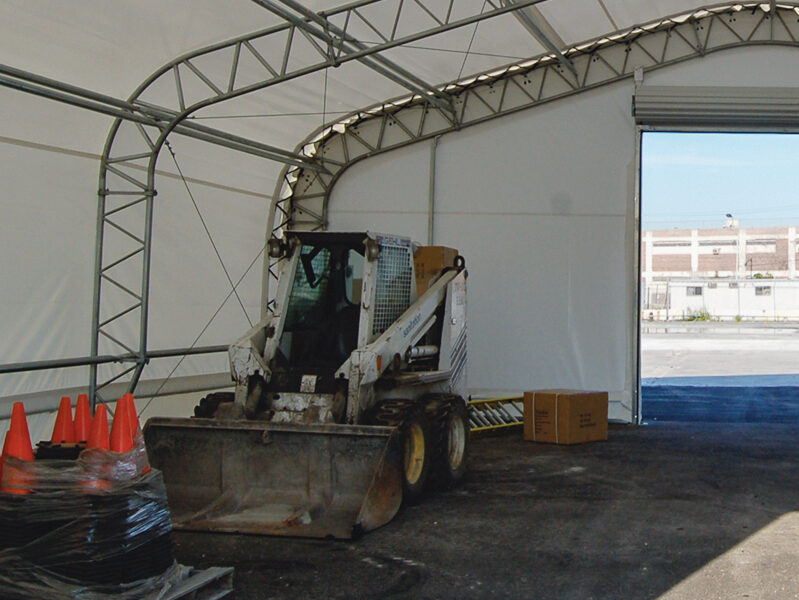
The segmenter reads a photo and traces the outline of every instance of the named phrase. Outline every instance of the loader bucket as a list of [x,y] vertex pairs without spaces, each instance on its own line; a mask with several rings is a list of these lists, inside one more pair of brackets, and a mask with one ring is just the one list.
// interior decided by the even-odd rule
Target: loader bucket
[[143,429],[150,464],[163,472],[173,524],[178,529],[292,536],[350,538],[383,525],[393,518],[400,506],[402,497],[401,458],[396,429],[388,427],[323,424],[298,425],[251,421],[222,421],[209,419],[151,418]]

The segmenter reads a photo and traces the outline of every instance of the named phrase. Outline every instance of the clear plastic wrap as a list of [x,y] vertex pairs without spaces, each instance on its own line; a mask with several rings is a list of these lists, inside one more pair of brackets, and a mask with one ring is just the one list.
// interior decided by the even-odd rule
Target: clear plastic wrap
[[159,591],[169,588],[186,574],[174,563],[169,536],[172,527],[162,474],[148,467],[140,433],[133,449],[125,454],[98,449],[84,450],[75,461],[55,460],[24,461],[7,456],[3,470],[3,486],[19,493],[0,493],[0,599],[11,598],[18,600],[76,598],[91,600],[158,597]]

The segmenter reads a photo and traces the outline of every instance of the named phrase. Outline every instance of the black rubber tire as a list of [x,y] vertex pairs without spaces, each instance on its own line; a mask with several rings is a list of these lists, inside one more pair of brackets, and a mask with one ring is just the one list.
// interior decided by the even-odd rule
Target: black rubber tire
[[194,416],[200,418],[213,418],[220,404],[224,402],[233,402],[234,394],[230,392],[215,392],[217,393],[212,393],[201,399],[198,405],[194,409]]
[[438,489],[451,489],[463,478],[467,470],[467,462],[469,451],[469,437],[470,429],[468,409],[462,398],[454,397],[450,402],[445,417],[441,423],[432,468],[431,481]]
[[403,503],[407,505],[414,505],[421,499],[431,467],[433,446],[430,420],[421,410],[408,415],[400,427],[400,442],[402,453]]

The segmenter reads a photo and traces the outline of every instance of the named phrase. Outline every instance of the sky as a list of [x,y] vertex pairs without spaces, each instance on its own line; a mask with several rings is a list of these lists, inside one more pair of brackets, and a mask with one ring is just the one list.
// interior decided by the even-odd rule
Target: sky
[[701,228],[722,227],[728,213],[738,220],[740,227],[799,225],[799,134],[732,134],[644,132],[642,144],[642,229]]

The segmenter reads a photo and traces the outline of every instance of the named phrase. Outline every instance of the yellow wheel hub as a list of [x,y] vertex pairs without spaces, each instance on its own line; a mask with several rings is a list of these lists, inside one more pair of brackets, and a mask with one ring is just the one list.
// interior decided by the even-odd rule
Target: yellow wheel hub
[[418,481],[422,474],[425,458],[425,453],[424,432],[421,426],[417,423],[413,423],[407,428],[404,440],[404,461],[405,477],[408,483],[412,485]]

